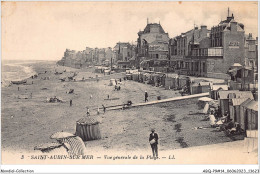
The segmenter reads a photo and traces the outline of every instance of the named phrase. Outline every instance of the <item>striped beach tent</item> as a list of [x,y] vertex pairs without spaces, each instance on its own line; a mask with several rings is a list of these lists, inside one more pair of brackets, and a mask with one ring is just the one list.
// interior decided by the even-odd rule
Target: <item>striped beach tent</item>
[[81,119],[76,122],[76,135],[82,138],[83,141],[87,141],[101,139],[101,135],[99,126],[99,122],[95,119],[89,116],[88,116]]
[[64,144],[67,145],[68,149],[69,156],[70,155],[87,155],[87,152],[86,147],[84,143],[80,137],[76,136],[74,137],[63,138],[61,139],[57,139],[57,141],[59,141]]

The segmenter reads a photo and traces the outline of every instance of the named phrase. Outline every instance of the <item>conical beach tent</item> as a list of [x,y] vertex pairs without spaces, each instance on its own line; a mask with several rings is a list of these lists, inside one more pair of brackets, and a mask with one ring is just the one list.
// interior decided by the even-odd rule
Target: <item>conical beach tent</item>
[[81,119],[76,122],[76,135],[80,137],[83,141],[87,141],[101,139],[101,135],[99,126],[99,122],[93,118],[89,116],[88,116]]

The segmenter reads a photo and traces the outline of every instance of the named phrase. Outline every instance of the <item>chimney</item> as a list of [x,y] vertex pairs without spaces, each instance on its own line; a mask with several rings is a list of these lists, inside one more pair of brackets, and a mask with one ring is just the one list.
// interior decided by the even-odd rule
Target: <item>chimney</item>
[[207,29],[207,26],[205,25],[201,25],[201,29]]
[[203,37],[207,37],[207,26],[205,25],[201,25],[201,35],[200,33],[201,37],[205,38]]
[[252,33],[249,33],[249,37],[247,38],[252,39]]
[[230,22],[231,32],[236,32],[237,30],[237,22]]

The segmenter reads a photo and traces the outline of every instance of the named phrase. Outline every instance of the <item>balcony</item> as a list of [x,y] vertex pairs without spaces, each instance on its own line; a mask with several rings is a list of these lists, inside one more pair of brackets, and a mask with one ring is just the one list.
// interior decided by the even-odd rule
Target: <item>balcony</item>
[[223,47],[213,47],[209,48],[205,48],[193,49],[191,52],[191,58],[195,59],[199,59],[216,58],[223,58]]

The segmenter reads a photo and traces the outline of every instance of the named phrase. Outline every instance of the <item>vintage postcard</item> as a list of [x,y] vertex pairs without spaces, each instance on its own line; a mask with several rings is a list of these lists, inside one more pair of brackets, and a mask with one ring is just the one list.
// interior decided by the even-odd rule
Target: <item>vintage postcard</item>
[[126,2],[23,2],[1,1],[2,44],[1,77],[1,164],[172,164],[258,164],[258,1],[202,2],[195,1],[163,2],[144,2],[140,1]]

